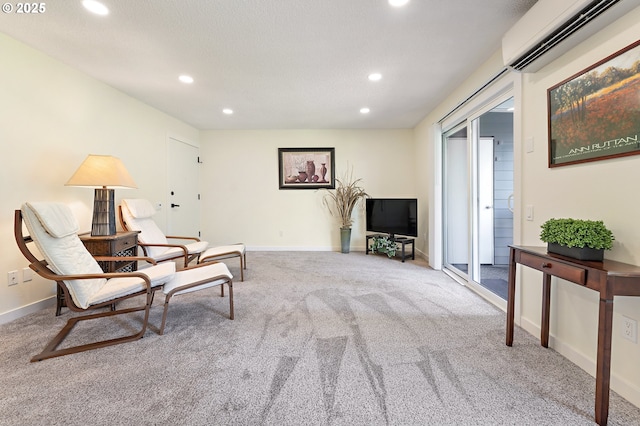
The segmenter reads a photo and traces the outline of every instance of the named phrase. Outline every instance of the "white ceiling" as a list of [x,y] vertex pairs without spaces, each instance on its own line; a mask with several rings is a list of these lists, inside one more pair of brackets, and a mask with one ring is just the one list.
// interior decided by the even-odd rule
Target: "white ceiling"
[[[0,13],[0,31],[41,51],[125,93],[200,129],[395,128],[412,128],[500,47],[502,36],[537,0],[412,0],[403,8],[393,8],[383,0],[103,0],[110,10],[108,17],[89,14],[79,0],[46,1],[46,11],[39,15]],[[190,74],[196,81],[187,86],[178,81],[179,74]],[[373,72],[382,72],[382,80],[372,83],[366,77]],[[372,111],[366,116],[358,112],[365,105]],[[233,115],[223,115],[222,108],[234,109]]]

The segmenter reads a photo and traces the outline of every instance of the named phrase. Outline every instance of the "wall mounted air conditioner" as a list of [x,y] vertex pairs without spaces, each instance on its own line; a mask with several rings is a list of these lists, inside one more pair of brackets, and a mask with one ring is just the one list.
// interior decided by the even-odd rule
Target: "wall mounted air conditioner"
[[640,5],[640,0],[540,0],[506,33],[502,40],[502,52],[504,64],[514,70],[526,72],[535,72],[576,45],[604,27]]

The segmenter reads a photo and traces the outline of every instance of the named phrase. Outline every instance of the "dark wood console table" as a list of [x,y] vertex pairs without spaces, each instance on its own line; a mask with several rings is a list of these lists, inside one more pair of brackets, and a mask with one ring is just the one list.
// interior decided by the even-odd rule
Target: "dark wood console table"
[[600,292],[598,338],[596,370],[595,407],[595,421],[602,426],[607,425],[609,402],[612,329],[614,296],[640,296],[640,267],[628,264],[605,259],[604,262],[582,261],[559,255],[548,253],[545,247],[510,246],[506,339],[506,345],[513,346],[516,272],[516,263],[521,264],[543,272],[542,310],[541,327],[541,345],[548,348],[551,286],[551,277],[555,276],[576,284]]

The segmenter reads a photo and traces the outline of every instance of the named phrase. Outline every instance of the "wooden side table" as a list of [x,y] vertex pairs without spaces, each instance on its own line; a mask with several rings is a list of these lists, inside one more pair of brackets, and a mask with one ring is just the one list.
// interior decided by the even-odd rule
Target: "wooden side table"
[[546,247],[531,247],[510,245],[510,254],[507,311],[506,346],[512,346],[514,334],[515,293],[516,279],[516,265],[520,264],[543,272],[542,289],[541,341],[542,347],[548,347],[549,336],[551,286],[551,277],[555,276],[577,285],[599,292],[599,311],[595,393],[595,422],[601,426],[606,426],[608,419],[610,384],[611,350],[613,322],[613,306],[615,296],[640,296],[640,266],[633,265],[606,259],[602,262],[576,260],[564,256],[548,253]]
[[[78,235],[89,252],[94,256],[127,257],[132,257],[137,255],[138,235],[138,231],[123,231],[110,236],[93,236],[88,233]],[[131,272],[137,270],[137,261],[133,260],[124,260],[122,261],[97,261],[103,272]],[[64,298],[64,294],[58,285],[57,292],[56,316],[60,315],[62,307],[67,307]]]
[[[89,252],[94,256],[129,257],[136,256],[138,241],[138,231],[123,231],[110,236],[92,236],[88,233],[78,235]],[[97,261],[104,272],[129,272],[137,270],[137,261],[127,260],[121,261]]]

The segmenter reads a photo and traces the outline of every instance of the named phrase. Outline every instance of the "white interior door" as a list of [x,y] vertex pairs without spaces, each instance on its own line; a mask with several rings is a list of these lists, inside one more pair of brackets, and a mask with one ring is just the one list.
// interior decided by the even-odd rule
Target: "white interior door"
[[200,226],[199,179],[198,175],[199,171],[199,148],[171,137],[168,141],[168,225],[167,234],[176,236],[199,236]]
[[[460,268],[465,272],[469,261],[469,191],[468,142],[466,137],[446,137],[445,150],[445,192],[444,196],[446,209],[445,208],[446,237],[445,244],[446,248],[445,255],[445,263]],[[457,132],[456,136],[462,133],[466,134],[466,128],[463,132]]]

